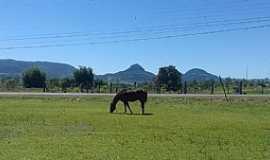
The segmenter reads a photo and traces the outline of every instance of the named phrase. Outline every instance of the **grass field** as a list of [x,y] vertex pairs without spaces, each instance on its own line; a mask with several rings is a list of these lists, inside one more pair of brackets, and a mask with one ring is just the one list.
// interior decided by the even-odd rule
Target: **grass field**
[[[196,159],[209,160],[254,160],[259,159],[270,160],[270,100],[264,99],[250,99],[234,100],[232,104],[227,104],[221,100],[207,98],[201,99],[190,99],[186,101],[181,98],[166,97],[160,98],[150,98],[146,109],[147,113],[152,113],[145,116],[119,114],[123,111],[123,106],[119,105],[118,114],[108,114],[108,105],[112,97],[69,98],[65,97],[60,98],[50,97],[0,97],[0,159],[7,160],[78,160],[93,159],[106,160],[121,159],[125,160],[129,159],[148,160],[165,159],[170,160],[177,159],[198,160]],[[140,111],[137,103],[131,104],[135,112]]]

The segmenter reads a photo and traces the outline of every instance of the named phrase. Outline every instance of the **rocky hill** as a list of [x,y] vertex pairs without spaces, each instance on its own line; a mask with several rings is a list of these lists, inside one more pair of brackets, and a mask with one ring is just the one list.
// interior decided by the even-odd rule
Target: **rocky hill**
[[110,74],[100,75],[96,76],[96,78],[102,80],[111,82],[115,83],[119,82],[120,83],[133,84],[134,82],[141,83],[151,82],[155,78],[155,74],[152,73],[147,71],[141,66],[139,64],[135,64],[126,69],[126,70],[115,73]]
[[49,78],[60,78],[72,76],[73,73],[75,69],[75,67],[71,66],[71,65],[59,63],[45,62],[34,62],[18,61],[10,59],[3,59],[1,60],[0,61],[0,76],[20,76],[26,70],[34,66],[39,68],[46,73]]

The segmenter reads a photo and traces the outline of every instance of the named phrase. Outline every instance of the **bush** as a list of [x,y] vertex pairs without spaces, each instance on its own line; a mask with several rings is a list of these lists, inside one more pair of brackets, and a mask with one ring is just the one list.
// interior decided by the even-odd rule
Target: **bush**
[[45,88],[46,86],[46,75],[43,71],[42,73],[39,68],[35,67],[32,68],[24,72],[23,77],[23,86],[26,88]]

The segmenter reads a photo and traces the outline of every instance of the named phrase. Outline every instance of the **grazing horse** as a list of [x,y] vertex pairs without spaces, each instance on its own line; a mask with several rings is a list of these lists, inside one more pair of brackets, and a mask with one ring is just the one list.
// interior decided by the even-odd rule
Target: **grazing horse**
[[114,97],[112,102],[110,106],[110,113],[113,113],[115,111],[117,103],[120,101],[122,101],[124,105],[125,113],[127,112],[127,107],[132,115],[133,113],[130,107],[128,102],[140,101],[142,110],[142,114],[144,114],[144,106],[147,100],[147,92],[143,91],[144,90],[132,91],[122,90]]

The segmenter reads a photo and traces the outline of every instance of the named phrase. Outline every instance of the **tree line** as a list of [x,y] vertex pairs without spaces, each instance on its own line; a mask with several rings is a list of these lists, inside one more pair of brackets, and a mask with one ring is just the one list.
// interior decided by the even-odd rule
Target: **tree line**
[[[29,69],[23,73],[22,78],[18,77],[8,78],[2,78],[0,82],[1,88],[5,88],[8,90],[13,90],[21,84],[22,88],[26,89],[37,88],[41,89],[45,92],[60,92],[58,91],[67,92],[103,92],[110,93],[117,92],[122,89],[135,89],[139,88],[155,93],[180,93],[184,94],[193,93],[209,93],[207,94],[221,93],[222,90],[221,85],[217,80],[201,81],[183,81],[181,72],[177,70],[175,66],[169,65],[171,66],[161,67],[159,70],[158,74],[152,82],[143,84],[137,84],[135,81],[134,84],[119,84],[107,82],[93,78],[95,77],[92,69],[84,66],[80,66],[79,69],[75,70],[72,76],[67,78],[59,79],[54,78],[52,79],[48,79],[46,73],[41,71],[38,67],[33,67]],[[253,94],[260,93],[264,94],[268,91],[267,89],[270,85],[270,79],[252,80],[244,80],[238,79],[226,78],[223,79],[225,90],[228,94],[238,93],[239,94],[245,94],[249,93]]]

